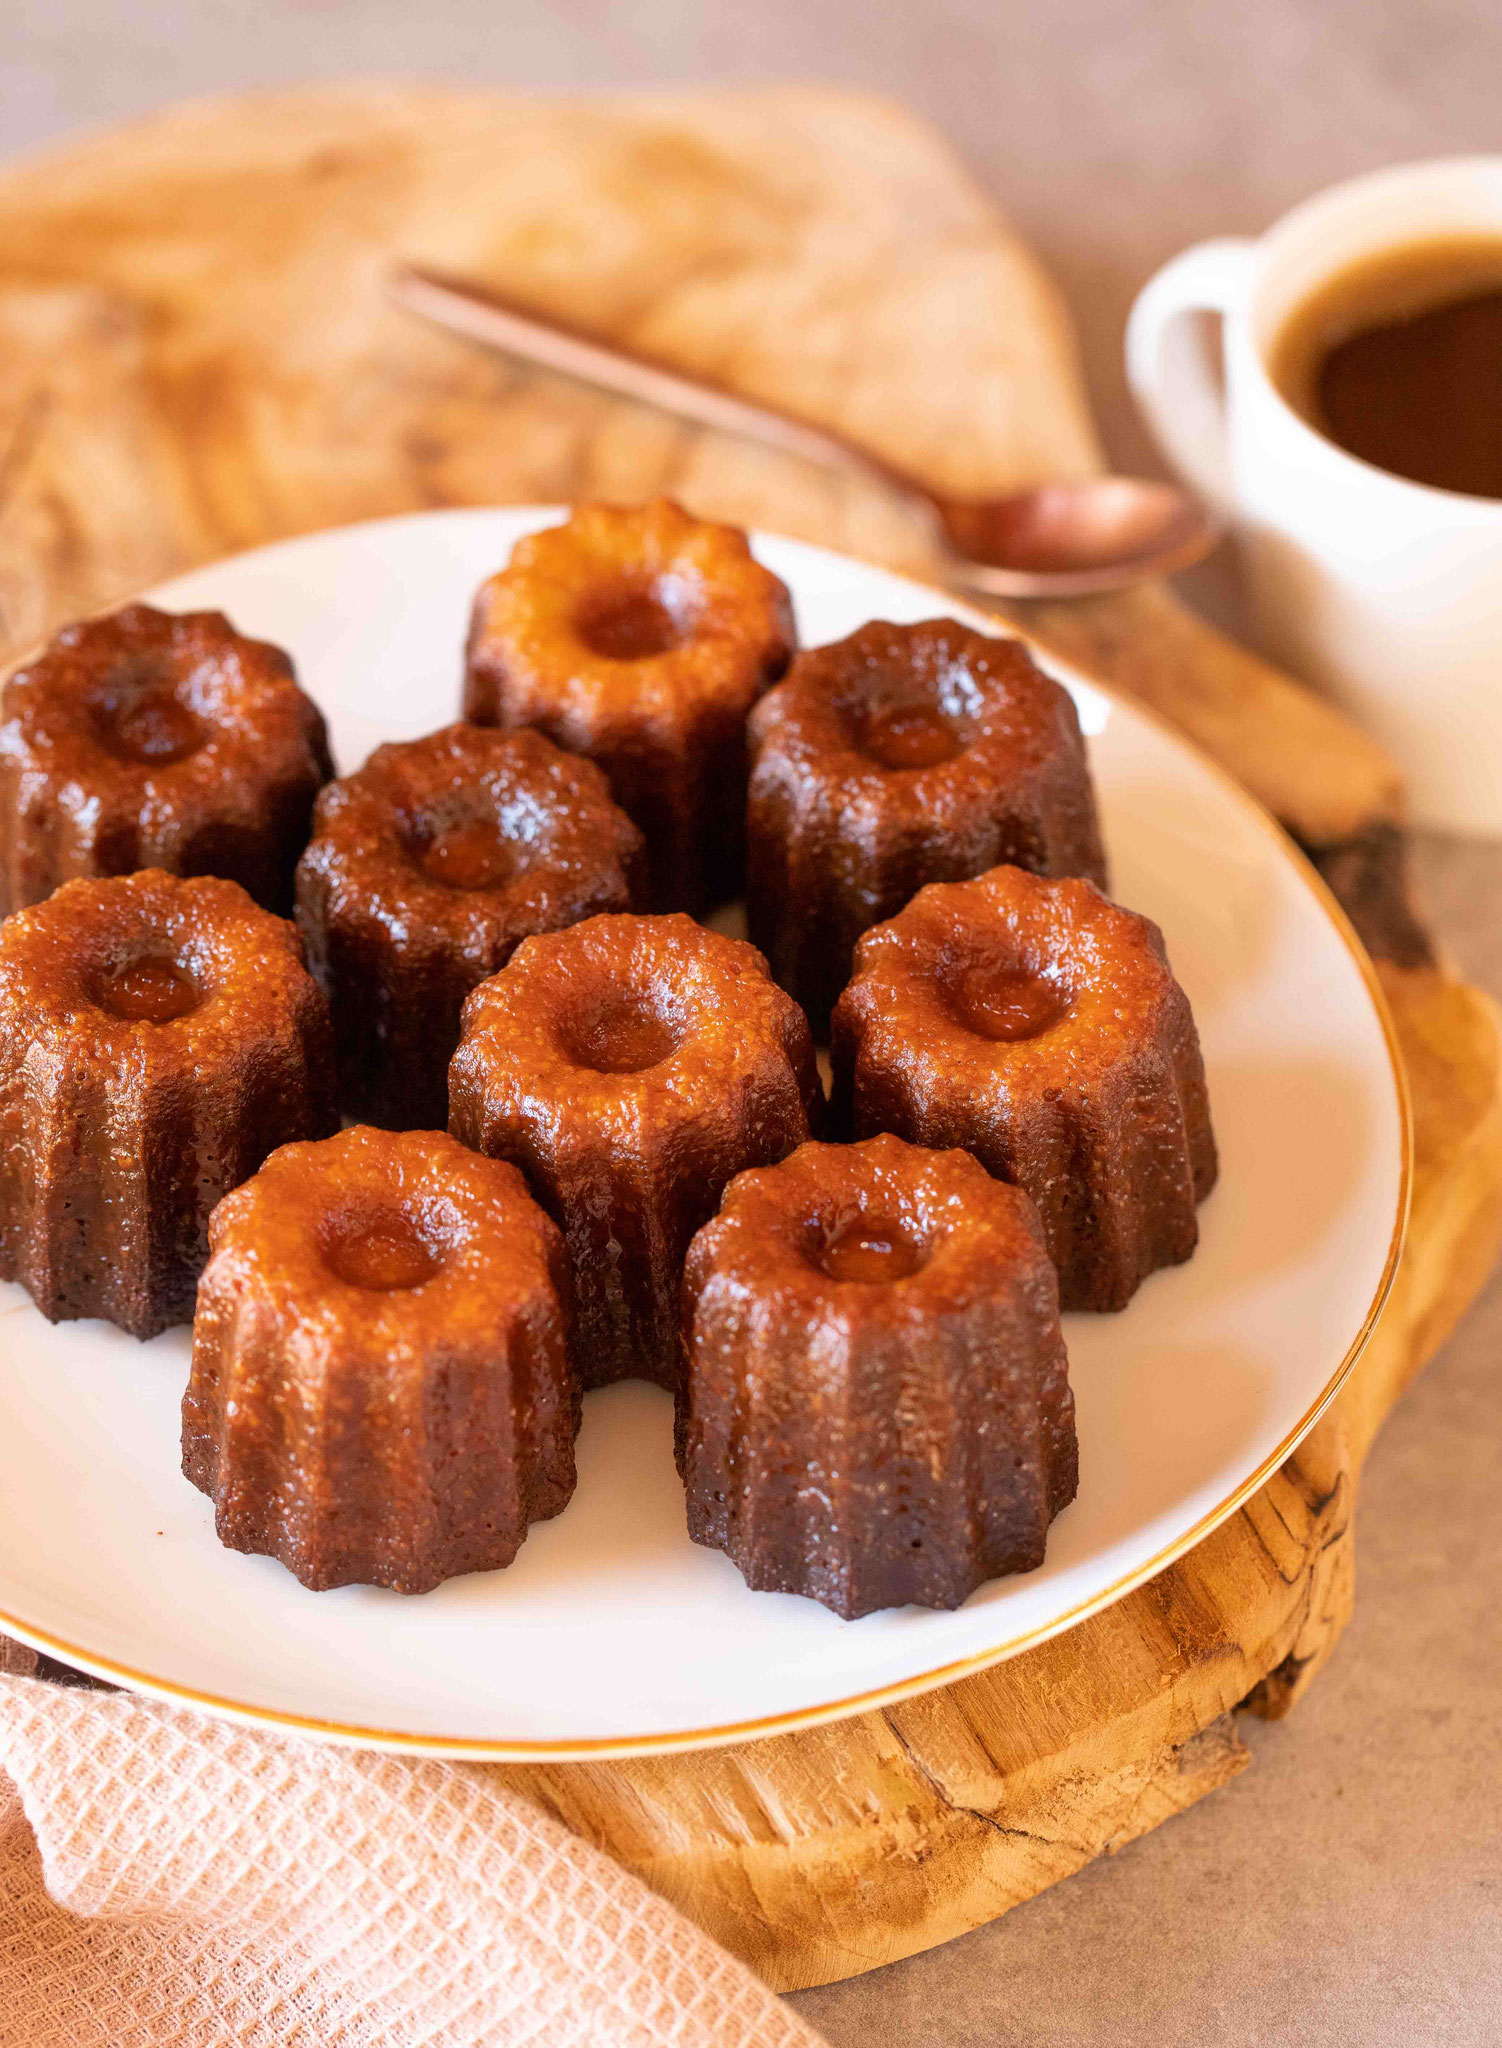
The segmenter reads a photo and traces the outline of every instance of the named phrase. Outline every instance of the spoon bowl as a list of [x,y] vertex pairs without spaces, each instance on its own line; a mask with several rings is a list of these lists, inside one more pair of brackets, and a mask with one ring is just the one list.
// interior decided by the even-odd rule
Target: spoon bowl
[[932,497],[952,581],[989,595],[1017,598],[1078,596],[1119,587],[1148,576],[1171,574],[1203,558],[1220,539],[1220,525],[1200,502],[1171,484],[1119,475],[1103,475],[1045,484],[998,499],[971,501]]
[[1202,503],[1171,483],[1109,475],[1051,481],[992,499],[953,499],[940,494],[836,434],[509,301],[493,289],[403,264],[390,276],[391,295],[404,307],[470,340],[720,431],[733,432],[826,467],[863,474],[913,503],[928,519],[941,578],[959,591],[1012,599],[1076,598],[1184,569],[1210,552],[1222,534],[1218,521]]

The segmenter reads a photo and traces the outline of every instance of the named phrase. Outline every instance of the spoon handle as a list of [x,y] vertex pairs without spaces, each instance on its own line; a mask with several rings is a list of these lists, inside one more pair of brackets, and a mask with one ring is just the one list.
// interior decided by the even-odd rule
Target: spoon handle
[[710,381],[692,378],[651,357],[615,343],[604,343],[583,331],[525,309],[488,287],[483,289],[416,266],[402,264],[391,274],[390,291],[398,303],[452,332],[626,398],[652,405],[697,424],[743,437],[826,468],[857,469],[911,493],[916,487],[859,449],[824,430],[741,397]]

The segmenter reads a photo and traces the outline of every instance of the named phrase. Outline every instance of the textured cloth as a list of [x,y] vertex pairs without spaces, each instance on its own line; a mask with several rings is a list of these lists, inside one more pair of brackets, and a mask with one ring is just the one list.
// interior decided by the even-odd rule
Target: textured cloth
[[749,1972],[647,1888],[482,1767],[334,1749],[238,1727],[128,1694],[86,1691],[0,1675],[0,2048],[522,2048],[818,2048],[817,2037]]

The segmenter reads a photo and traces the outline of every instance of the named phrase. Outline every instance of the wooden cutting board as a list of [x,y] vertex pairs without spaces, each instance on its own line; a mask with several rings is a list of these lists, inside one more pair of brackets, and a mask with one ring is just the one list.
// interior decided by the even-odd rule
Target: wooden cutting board
[[[875,491],[469,350],[387,306],[381,278],[398,256],[493,280],[514,295],[822,420],[946,489],[983,492],[1099,465],[1066,317],[1048,279],[938,140],[891,105],[814,88],[551,105],[399,87],[362,87],[197,105],[0,173],[0,654],[9,659],[60,622],[197,562],[285,534],[424,506],[673,492],[697,510],[779,529],[924,574],[922,535]],[[1159,589],[1009,614],[1044,645],[1153,705],[1230,766],[1321,863],[1376,953],[1408,1060],[1418,1131],[1413,1227],[1389,1309],[1342,1397],[1275,1479],[1212,1537],[1157,1579],[1059,1639],[957,1685],[827,1728],[704,1755],[504,1772],[639,1873],[784,1989],[858,1973],[976,1926],[1182,1809],[1245,1766],[1235,1712],[1286,1713],[1327,1655],[1351,1607],[1353,1505],[1362,1459],[1381,1418],[1481,1284],[1502,1225],[1502,1121],[1498,1021],[1489,1003],[1437,966],[1404,898],[1399,778],[1377,748],[1290,681],[1201,624]]]

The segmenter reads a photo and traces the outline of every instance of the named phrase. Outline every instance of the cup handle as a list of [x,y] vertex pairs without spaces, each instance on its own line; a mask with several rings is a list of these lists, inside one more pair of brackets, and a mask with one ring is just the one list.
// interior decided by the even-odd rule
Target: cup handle
[[1127,380],[1165,457],[1187,483],[1226,519],[1235,516],[1235,494],[1228,449],[1224,395],[1200,336],[1188,327],[1183,316],[1196,311],[1232,315],[1244,302],[1255,244],[1245,239],[1227,238],[1198,243],[1167,263],[1150,280],[1134,301],[1126,326],[1125,353]]

